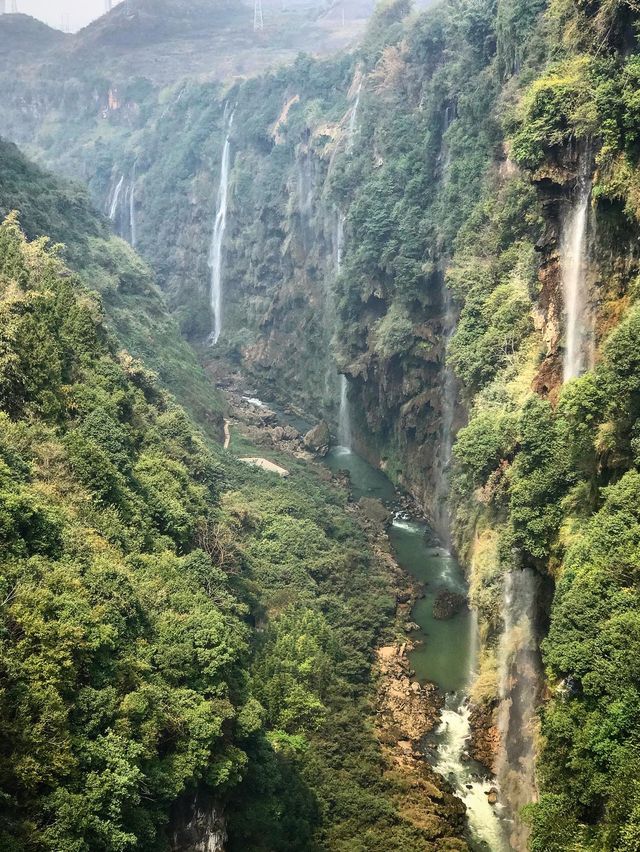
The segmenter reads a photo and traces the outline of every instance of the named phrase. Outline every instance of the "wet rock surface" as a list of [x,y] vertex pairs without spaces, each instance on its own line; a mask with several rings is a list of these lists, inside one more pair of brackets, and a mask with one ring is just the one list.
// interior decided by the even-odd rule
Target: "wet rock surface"
[[489,771],[493,771],[498,754],[500,743],[500,736],[496,722],[496,705],[492,704],[477,704],[472,706],[470,715],[471,737],[469,745],[470,756]]

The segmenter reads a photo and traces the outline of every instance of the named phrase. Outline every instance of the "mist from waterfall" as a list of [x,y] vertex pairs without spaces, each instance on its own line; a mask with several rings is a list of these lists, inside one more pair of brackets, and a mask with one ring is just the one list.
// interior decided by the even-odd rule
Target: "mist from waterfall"
[[336,212],[335,237],[334,247],[335,253],[335,263],[337,274],[341,271],[342,265],[344,245],[344,233],[345,217],[339,209]]
[[223,289],[222,282],[222,257],[223,241],[226,229],[228,200],[228,190],[230,163],[231,133],[233,122],[234,112],[232,112],[228,121],[225,142],[223,148],[216,210],[211,244],[208,261],[211,274],[210,281],[210,303],[213,319],[213,328],[209,338],[209,344],[214,345],[218,342],[222,329]]
[[535,619],[540,581],[534,571],[517,569],[509,572],[504,578],[503,603],[504,628],[499,649],[499,698],[498,727],[500,735],[500,749],[497,765],[497,775],[503,800],[509,815],[511,848],[520,852],[527,849],[529,830],[520,817],[520,808],[536,800],[535,760],[538,731],[537,707],[540,699],[541,679],[541,665]]
[[565,344],[563,362],[563,380],[567,381],[579,376],[589,367],[592,358],[593,340],[592,320],[589,309],[589,300],[587,276],[587,260],[589,212],[591,188],[590,169],[591,159],[588,155],[583,160],[584,165],[579,176],[577,196],[565,221],[560,244],[561,266],[564,306]]

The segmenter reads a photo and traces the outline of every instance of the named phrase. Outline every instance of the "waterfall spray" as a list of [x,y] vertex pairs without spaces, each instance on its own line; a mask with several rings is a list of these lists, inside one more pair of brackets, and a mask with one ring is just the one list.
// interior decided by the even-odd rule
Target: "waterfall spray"
[[535,620],[539,581],[533,570],[512,570],[505,576],[503,609],[504,627],[499,650],[499,695],[500,701],[498,721],[501,743],[497,772],[503,798],[511,820],[510,846],[518,852],[527,850],[529,829],[520,819],[520,811],[523,806],[536,800],[535,759],[538,728],[536,710],[540,698],[541,668]]
[[213,328],[209,340],[210,344],[214,345],[218,342],[222,328],[222,304],[223,300],[222,283],[222,250],[227,218],[229,169],[230,165],[230,136],[233,123],[234,113],[232,112],[227,125],[227,133],[223,149],[216,212],[208,262],[211,273],[210,290],[210,302],[213,318]]
[[589,218],[589,204],[591,189],[590,169],[591,165],[591,156],[584,156],[582,163],[583,167],[579,176],[577,197],[564,225],[561,241],[561,266],[564,302],[565,334],[565,346],[563,364],[563,377],[565,381],[578,377],[588,365],[590,359],[587,351],[593,344],[588,340],[591,336],[591,323],[589,315],[589,302],[586,275],[587,253],[587,234]]
[[336,212],[335,239],[335,258],[336,270],[338,274],[341,270],[342,266],[344,243],[344,233],[345,217],[339,209]]

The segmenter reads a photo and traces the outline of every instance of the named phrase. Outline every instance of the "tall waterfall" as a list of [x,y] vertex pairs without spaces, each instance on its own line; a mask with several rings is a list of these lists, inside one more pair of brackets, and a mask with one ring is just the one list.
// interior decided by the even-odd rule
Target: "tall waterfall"
[[437,532],[446,544],[450,545],[450,521],[448,505],[449,489],[449,478],[453,444],[457,394],[457,387],[454,373],[446,358],[450,341],[456,329],[456,316],[454,307],[446,284],[443,279],[442,286],[443,320],[442,319],[444,356],[441,368],[441,388],[442,392],[439,442],[435,463],[436,478],[434,500],[434,520]]
[[124,182],[124,175],[122,175],[115,187],[110,197],[109,208],[109,218],[115,222],[118,209],[119,201]]
[[353,146],[356,128],[360,102],[362,89],[362,82],[360,82],[357,92],[355,103],[351,112],[348,129],[348,148],[350,151]]
[[[349,383],[346,375],[340,374],[340,397],[338,417],[338,442],[341,447],[351,449],[352,443],[351,417],[349,395]],[[336,210],[335,242],[335,256],[336,274],[339,275],[342,267],[344,243],[344,236],[345,216],[341,210]],[[353,142],[357,121],[362,85],[360,81],[354,106],[351,112],[348,128],[348,149],[350,152]]]
[[112,185],[106,207],[110,219],[113,223],[115,232],[123,239],[128,239],[131,245],[135,247],[137,238],[136,233],[136,176],[134,167],[130,178],[125,187],[125,175],[121,175],[116,183]]
[[541,668],[535,619],[539,580],[533,571],[516,569],[507,574],[504,581],[504,597],[503,608],[504,628],[499,650],[499,705],[498,721],[501,743],[497,772],[503,799],[508,810],[511,822],[510,842],[512,849],[522,852],[527,849],[528,829],[519,816],[520,809],[537,798],[535,775],[535,758],[538,729],[536,711],[540,696]]
[[348,394],[349,387],[347,377],[343,374],[340,378],[340,400],[338,422],[338,441],[340,446],[347,449],[351,449],[352,443],[350,404]]
[[135,206],[136,202],[135,198],[136,186],[135,168],[134,170],[132,180],[129,186],[128,193],[129,230],[131,246],[135,248],[137,236],[136,235],[136,210]]
[[577,377],[587,369],[591,360],[592,336],[592,323],[589,313],[589,301],[586,275],[587,257],[587,235],[589,219],[589,204],[591,189],[591,180],[589,174],[591,158],[585,156],[578,181],[578,190],[576,199],[565,222],[561,239],[561,267],[564,303],[565,335],[565,344],[563,366],[563,380],[567,381]]
[[344,234],[345,216],[339,209],[336,212],[335,237],[334,249],[335,251],[335,262],[337,273],[341,272],[344,246]]
[[214,345],[218,342],[222,328],[222,313],[223,299],[222,276],[222,253],[223,241],[226,228],[228,199],[228,187],[230,163],[231,132],[234,115],[232,111],[227,127],[227,133],[223,149],[216,212],[208,262],[211,273],[210,288],[210,302],[213,319],[213,327],[209,340],[210,344]]

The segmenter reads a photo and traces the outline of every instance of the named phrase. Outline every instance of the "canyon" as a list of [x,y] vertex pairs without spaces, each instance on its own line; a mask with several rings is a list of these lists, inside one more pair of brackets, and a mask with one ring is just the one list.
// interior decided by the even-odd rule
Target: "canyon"
[[[138,275],[134,247],[149,268],[183,340],[211,382],[228,394],[230,377],[247,388],[242,455],[255,459],[253,443],[281,453],[272,430],[328,424],[334,440],[324,463],[339,484],[346,468],[352,504],[370,495],[398,513],[398,494],[413,508],[386,526],[393,559],[426,586],[412,607],[420,644],[400,660],[394,676],[440,687],[439,721],[410,739],[428,778],[445,798],[454,790],[467,808],[467,825],[433,829],[451,848],[632,851],[636,845],[640,793],[634,762],[639,688],[631,660],[636,634],[639,427],[638,250],[640,150],[635,93],[640,76],[636,37],[639,16],[635,3],[447,0],[423,10],[396,0],[372,8],[347,3],[355,25],[342,29],[336,5],[300,4],[295,21],[281,10],[264,49],[251,47],[251,63],[231,68],[224,57],[211,70],[194,32],[202,7],[179,4],[180,24],[162,18],[143,0],[128,24],[121,8],[61,50],[59,37],[37,30],[52,43],[45,62],[22,47],[15,55],[0,108],[5,134],[45,167],[85,182],[92,200],[115,233],[127,268],[117,293]],[[158,337],[146,328],[133,335],[127,307],[119,312],[133,357],[163,359]],[[164,69],[150,70],[151,47],[140,48],[139,26],[180,44]],[[212,31],[239,62],[237,11],[222,4]],[[441,623],[431,615],[439,576],[446,591],[468,599],[468,607]],[[290,435],[285,456],[270,460],[295,473],[306,450]],[[218,849],[227,842],[214,799],[209,812]],[[88,270],[109,306],[109,295],[97,257]],[[18,190],[0,198],[4,216],[23,202]],[[262,400],[284,420],[276,428],[255,403]],[[33,213],[26,233],[31,239],[48,233]],[[9,40],[11,28],[33,26],[1,18],[0,39]],[[395,659],[382,644],[382,668],[387,677]],[[111,27],[118,33],[117,50],[105,61]],[[141,56],[139,77],[127,80],[125,69]],[[77,200],[69,187],[59,209],[72,209]],[[223,414],[216,412],[210,432],[220,439]],[[294,55],[288,40],[315,53]],[[193,822],[209,819],[192,802]],[[334,837],[319,848],[347,849]],[[182,403],[179,375],[169,385]]]

